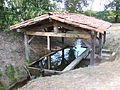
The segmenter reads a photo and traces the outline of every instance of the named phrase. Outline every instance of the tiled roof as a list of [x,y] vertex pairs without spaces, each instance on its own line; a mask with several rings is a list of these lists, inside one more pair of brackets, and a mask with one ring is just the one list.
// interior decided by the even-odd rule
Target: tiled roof
[[24,27],[35,24],[39,22],[48,18],[52,18],[54,20],[69,24],[79,27],[90,30],[92,30],[103,33],[105,31],[112,25],[111,23],[101,20],[97,19],[93,17],[88,16],[81,14],[70,13],[60,12],[50,12],[47,14],[45,14],[35,18],[22,22],[18,24],[16,24],[10,27],[10,29],[16,29]]
[[10,26],[11,31],[12,30],[25,27],[28,26],[35,24],[41,21],[49,18],[49,15],[47,14],[45,14],[38,17],[35,17],[35,18],[27,20],[17,24]]

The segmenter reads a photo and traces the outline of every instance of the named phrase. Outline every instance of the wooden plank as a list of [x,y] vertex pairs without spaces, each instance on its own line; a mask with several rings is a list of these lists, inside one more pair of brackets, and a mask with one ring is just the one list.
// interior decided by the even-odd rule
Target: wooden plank
[[95,43],[96,39],[96,35],[94,31],[92,31],[91,36],[91,48],[90,61],[90,65],[94,65],[95,61],[95,45],[96,47]]
[[55,75],[62,74],[62,71],[50,70],[46,69],[42,70],[44,71],[44,75],[50,76],[51,75]]
[[25,32],[24,35],[24,39],[25,51],[25,58],[26,60],[30,60],[29,55],[30,51],[28,45],[28,36]]
[[75,34],[65,33],[61,33],[47,32],[36,32],[28,31],[26,32],[28,36],[29,35],[40,36],[47,36],[60,37],[68,37],[81,38],[88,38],[92,37],[88,34]]
[[89,54],[90,50],[88,49],[86,49],[81,55],[70,63],[62,72],[66,72],[71,70],[74,69],[75,66],[84,58]]

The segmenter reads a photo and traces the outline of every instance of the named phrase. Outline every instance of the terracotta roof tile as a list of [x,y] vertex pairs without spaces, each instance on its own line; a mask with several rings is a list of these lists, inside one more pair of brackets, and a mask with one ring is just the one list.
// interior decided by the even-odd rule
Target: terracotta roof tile
[[81,14],[67,13],[52,12],[49,13],[55,17],[57,17],[63,19],[66,23],[76,25],[81,27],[84,28],[97,31],[99,32],[103,32],[107,30],[107,28],[109,28],[112,24],[108,22],[94,18],[95,17],[91,17]]
[[95,17],[91,17],[81,14],[70,13],[60,12],[49,12],[48,14],[42,15],[38,17],[22,22],[18,24],[16,24],[10,27],[10,29],[16,29],[28,26],[29,25],[35,24],[50,17],[51,18],[55,20],[69,24],[70,24],[83,28],[87,29],[92,30],[103,33],[103,32],[107,30],[107,28],[109,28],[112,24],[108,22],[94,18]]
[[44,15],[39,16],[32,19],[27,20],[17,24],[10,26],[11,31],[12,30],[24,27],[35,24],[39,22],[48,18],[49,18],[49,15],[48,14],[44,14]]

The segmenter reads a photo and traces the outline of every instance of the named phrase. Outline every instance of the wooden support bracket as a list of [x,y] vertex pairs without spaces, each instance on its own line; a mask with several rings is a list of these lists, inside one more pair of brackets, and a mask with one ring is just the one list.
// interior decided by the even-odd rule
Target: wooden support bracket
[[30,43],[34,38],[36,36],[32,36],[28,41],[28,44],[30,44]]

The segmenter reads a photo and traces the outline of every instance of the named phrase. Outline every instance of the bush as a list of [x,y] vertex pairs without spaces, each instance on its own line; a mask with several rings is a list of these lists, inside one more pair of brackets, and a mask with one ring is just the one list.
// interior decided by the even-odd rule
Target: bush
[[2,75],[2,73],[0,73],[0,78]]
[[5,89],[3,85],[0,81],[0,90],[7,90],[6,87]]

